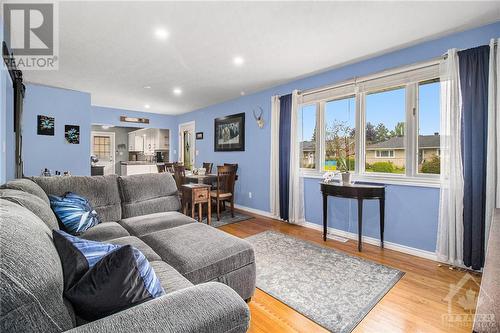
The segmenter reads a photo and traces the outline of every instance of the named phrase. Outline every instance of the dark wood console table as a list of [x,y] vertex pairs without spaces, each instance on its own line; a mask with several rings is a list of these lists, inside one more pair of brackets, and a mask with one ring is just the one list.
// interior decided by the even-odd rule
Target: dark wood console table
[[380,234],[381,246],[383,249],[385,203],[385,186],[376,185],[360,184],[343,185],[339,183],[328,183],[320,182],[323,199],[323,238],[326,242],[328,219],[328,196],[357,199],[358,203],[358,251],[362,251],[362,219],[363,199],[379,199],[380,215]]

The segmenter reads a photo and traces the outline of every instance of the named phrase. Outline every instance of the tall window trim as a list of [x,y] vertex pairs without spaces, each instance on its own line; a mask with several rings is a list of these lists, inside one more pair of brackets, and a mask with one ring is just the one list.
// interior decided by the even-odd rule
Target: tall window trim
[[[329,87],[320,88],[310,92],[302,93],[299,97],[299,109],[306,105],[316,104],[316,162],[316,169],[301,169],[303,177],[320,177],[324,174],[325,154],[325,104],[330,101],[351,97],[355,98],[355,130],[356,153],[354,179],[372,181],[389,181],[427,184],[432,185],[438,185],[440,177],[438,174],[426,174],[418,172],[418,134],[419,122],[418,85],[423,82],[439,79],[439,61],[431,61],[395,69],[345,82]],[[405,108],[405,135],[404,140],[406,165],[404,174],[390,174],[365,171],[366,145],[366,95],[370,93],[393,89],[398,87],[404,87],[406,99]]]

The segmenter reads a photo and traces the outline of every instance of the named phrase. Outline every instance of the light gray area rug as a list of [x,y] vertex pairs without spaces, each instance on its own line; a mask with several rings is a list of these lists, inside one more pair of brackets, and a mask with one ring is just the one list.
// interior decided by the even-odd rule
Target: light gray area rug
[[[217,217],[216,213],[212,213],[211,222],[211,226],[216,227],[216,228],[225,225],[239,222],[247,220],[254,218],[252,217],[235,211],[234,214],[234,219],[231,215],[230,211],[227,207],[225,211],[221,212],[221,216],[220,221],[217,221]],[[206,216],[203,220],[203,223],[207,223],[206,218]]]
[[356,257],[273,231],[266,231],[245,239],[253,244],[255,250],[257,271],[257,287],[291,307],[330,331],[337,333],[351,332],[364,317],[397,282],[405,274],[401,271]]

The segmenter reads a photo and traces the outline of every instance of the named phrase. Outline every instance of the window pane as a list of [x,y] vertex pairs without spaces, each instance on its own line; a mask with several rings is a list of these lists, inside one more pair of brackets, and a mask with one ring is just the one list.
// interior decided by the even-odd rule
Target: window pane
[[366,97],[366,149],[365,171],[370,172],[404,174],[406,158],[404,141],[405,131],[405,88],[397,88],[395,89],[368,94]]
[[418,165],[417,169],[419,173],[430,174],[440,174],[440,137],[439,133],[440,127],[440,85],[439,81],[432,81],[419,84],[419,103],[418,101],[419,108],[418,155]]
[[325,170],[331,171],[334,170],[341,170],[345,169],[353,171],[355,164],[355,97],[349,97],[342,99],[336,100],[325,103]]
[[300,108],[299,113],[299,127],[301,163],[301,168],[314,169],[316,165],[316,105],[308,105]]

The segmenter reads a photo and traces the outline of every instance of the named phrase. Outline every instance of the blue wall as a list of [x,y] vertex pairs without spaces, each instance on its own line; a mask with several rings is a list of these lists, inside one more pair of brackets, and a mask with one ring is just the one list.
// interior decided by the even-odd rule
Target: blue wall
[[[26,176],[40,175],[42,169],[47,168],[51,170],[68,171],[75,175],[90,175],[90,94],[77,91],[32,84],[27,84],[26,89],[23,118],[23,149],[24,171]],[[55,136],[37,135],[37,115],[43,115],[55,117]],[[80,125],[80,144],[68,144],[64,136],[65,125]]]
[[[367,75],[392,68],[407,65],[441,56],[450,48],[468,48],[488,43],[490,39],[500,36],[500,21],[483,27],[459,33],[342,67],[219,104],[197,110],[178,117],[178,123],[196,121],[196,131],[203,131],[206,139],[196,142],[196,149],[200,152],[195,161],[199,166],[204,160],[219,164],[226,162],[239,163],[241,167],[240,176],[236,191],[236,202],[241,205],[269,212],[270,118],[271,96],[287,94],[296,89],[308,89],[337,83],[354,77]],[[435,251],[438,216],[439,190],[435,188],[427,188],[403,186],[388,186],[386,206],[387,215],[386,224],[386,240],[392,242],[429,251]],[[213,152],[213,119],[219,117],[240,112],[246,112],[246,152]],[[332,198],[336,202],[331,206],[329,215],[330,227],[337,228],[346,231],[355,231],[357,204]],[[305,179],[306,219],[310,222],[321,224],[321,203],[318,179]],[[365,206],[365,235],[378,238],[378,209],[376,203],[367,202]],[[266,126],[262,130],[258,128],[252,116],[252,108],[263,107]],[[248,192],[252,192],[253,198],[249,199]]]
[[[91,120],[92,124],[120,126],[144,128],[151,128],[170,129],[170,143],[169,160],[172,161],[177,160],[177,156],[174,150],[178,150],[178,131],[177,118],[174,116],[149,113],[103,107],[93,106],[91,108]],[[149,124],[137,124],[120,122],[120,116],[124,115],[134,117],[144,117],[150,120]]]

